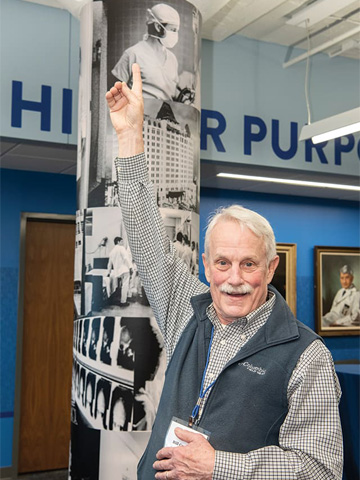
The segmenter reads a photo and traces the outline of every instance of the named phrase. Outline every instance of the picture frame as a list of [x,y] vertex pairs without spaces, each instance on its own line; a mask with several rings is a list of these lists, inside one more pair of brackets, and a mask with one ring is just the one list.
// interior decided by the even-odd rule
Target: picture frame
[[333,336],[360,335],[360,292],[356,285],[360,285],[360,247],[346,247],[314,246],[315,284],[316,330],[319,335],[324,336]]
[[279,292],[284,298],[288,304],[293,314],[296,316],[296,269],[297,247],[295,243],[277,243],[276,246],[277,253],[280,258],[279,264],[271,283]]

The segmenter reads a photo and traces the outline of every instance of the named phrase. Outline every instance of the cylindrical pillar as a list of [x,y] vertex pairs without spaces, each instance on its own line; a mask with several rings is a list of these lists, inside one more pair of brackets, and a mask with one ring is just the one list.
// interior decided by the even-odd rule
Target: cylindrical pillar
[[129,247],[118,200],[114,161],[117,151],[117,140],[110,121],[104,95],[117,79],[131,84],[131,63],[138,62],[143,76],[144,114],[144,138],[150,178],[154,183],[157,200],[168,235],[178,247],[177,251],[193,274],[198,274],[200,139],[200,15],[198,10],[185,0],[174,0],[164,3],[148,0],[109,0],[90,2],[81,11],[81,46],[78,145],[78,202],[75,259],[75,309],[72,396],[72,425],[69,478],[75,480],[85,479],[103,480],[136,479],[136,465],[146,446],[162,389],[166,361],[163,341],[139,278]]

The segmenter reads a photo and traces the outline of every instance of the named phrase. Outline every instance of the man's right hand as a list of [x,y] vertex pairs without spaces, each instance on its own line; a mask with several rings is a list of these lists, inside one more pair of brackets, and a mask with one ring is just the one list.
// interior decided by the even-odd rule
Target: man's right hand
[[133,64],[132,68],[133,76],[133,86],[131,90],[124,82],[116,82],[105,95],[108,104],[111,120],[119,141],[119,156],[126,157],[135,155],[144,151],[143,139],[142,135],[143,115],[144,109],[142,93],[142,83],[139,64]]

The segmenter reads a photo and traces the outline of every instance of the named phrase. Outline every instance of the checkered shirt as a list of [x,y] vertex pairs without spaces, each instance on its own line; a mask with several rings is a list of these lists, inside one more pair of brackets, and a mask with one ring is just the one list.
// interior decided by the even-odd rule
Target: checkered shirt
[[[338,405],[341,393],[330,352],[320,340],[314,340],[301,355],[289,381],[288,390],[288,413],[280,429],[278,446],[270,446],[251,451],[245,454],[216,451],[213,480],[341,480],[343,459],[342,436]],[[130,158],[115,160],[121,208],[131,250],[155,317],[163,334],[169,361],[183,330],[194,313],[190,302],[191,297],[208,291],[208,287],[189,273],[185,264],[177,257],[174,246],[167,236],[155,199],[152,185],[148,179],[145,154],[141,154]],[[247,316],[223,328],[212,305],[208,306],[207,314],[214,326],[214,337],[205,382],[207,386],[217,377],[226,363],[258,330],[267,321],[275,301],[275,296],[269,295],[266,303]]]

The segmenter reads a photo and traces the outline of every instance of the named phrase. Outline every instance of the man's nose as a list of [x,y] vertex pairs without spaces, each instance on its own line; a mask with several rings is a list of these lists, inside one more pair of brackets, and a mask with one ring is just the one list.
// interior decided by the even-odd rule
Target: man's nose
[[231,285],[236,286],[234,285],[239,285],[243,283],[243,273],[240,267],[236,265],[233,265],[231,268],[230,273],[229,271],[230,275],[228,281]]

